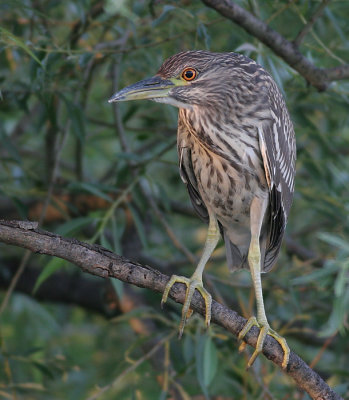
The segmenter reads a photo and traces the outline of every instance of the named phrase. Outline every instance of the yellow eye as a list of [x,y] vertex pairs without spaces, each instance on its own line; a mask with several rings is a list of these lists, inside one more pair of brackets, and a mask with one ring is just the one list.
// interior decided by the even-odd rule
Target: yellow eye
[[191,68],[185,68],[182,73],[182,78],[187,81],[191,81],[195,79],[197,75],[197,71],[195,69]]

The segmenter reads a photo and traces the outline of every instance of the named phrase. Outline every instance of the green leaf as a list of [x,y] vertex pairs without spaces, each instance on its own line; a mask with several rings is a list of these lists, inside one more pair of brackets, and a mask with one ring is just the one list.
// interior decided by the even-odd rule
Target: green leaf
[[341,269],[339,271],[337,278],[335,282],[334,291],[336,296],[339,297],[343,295],[347,285],[349,282],[349,277],[348,273],[349,269],[349,259],[348,259],[341,265]]
[[272,75],[280,90],[282,91],[283,95],[285,95],[285,93],[282,80],[279,74],[279,71],[272,60],[273,59],[269,57],[268,59],[268,63],[270,67],[272,74]]
[[199,37],[204,37],[205,47],[208,51],[210,49],[211,39],[211,38],[208,31],[206,27],[203,23],[200,22],[198,25],[197,30]]
[[320,281],[324,278],[328,276],[336,274],[338,270],[338,265],[334,263],[327,262],[325,267],[321,269],[316,270],[312,273],[304,276],[302,276],[292,279],[292,284],[297,285],[310,283],[316,281]]
[[128,207],[132,215],[137,231],[143,247],[146,249],[148,248],[148,242],[143,222],[140,217],[137,210],[132,206],[129,203]]
[[18,163],[19,164],[21,164],[21,157],[16,147],[12,142],[11,138],[7,136],[3,129],[0,129],[0,133],[1,147],[4,149],[6,149],[11,158],[10,159]]
[[[149,306],[139,306],[139,307],[113,318],[112,318],[111,322],[116,323],[128,321],[133,318],[140,318],[146,314],[149,314],[155,311]],[[116,279],[112,279],[111,281],[115,280]]]
[[168,13],[174,10],[176,10],[177,7],[170,5],[165,5],[161,13],[158,18],[153,21],[152,23],[152,27],[154,28],[162,22],[166,17]]
[[241,52],[247,55],[247,56],[252,52],[258,52],[258,49],[252,43],[246,42],[242,44],[235,49],[236,52]]
[[92,223],[96,223],[96,219],[93,217],[89,216],[87,217],[80,217],[72,219],[66,222],[61,225],[56,229],[56,233],[63,236],[71,235],[80,230],[84,227]]
[[196,368],[198,380],[205,396],[208,397],[208,388],[212,381],[215,375],[217,370],[218,362],[217,350],[213,342],[211,337],[206,333],[203,335],[197,334],[196,336],[197,340],[196,345]]
[[37,368],[42,374],[53,380],[54,379],[54,375],[52,371],[46,366],[44,362],[36,361],[32,361],[33,366]]
[[215,375],[217,370],[218,362],[217,350],[211,336],[207,335],[205,335],[206,339],[204,344],[203,365],[204,370],[203,373],[204,379],[208,387],[210,385]]
[[100,241],[101,245],[102,246],[107,249],[111,251],[113,250],[111,245],[107,238],[106,237],[103,231],[100,237]]
[[347,318],[349,306],[349,289],[340,297],[336,297],[333,304],[333,308],[329,319],[324,330],[322,330],[319,336],[324,337],[332,335],[339,330],[344,333],[345,330],[344,325]]
[[117,0],[119,1],[111,0],[107,0],[103,7],[105,12],[108,14],[113,15],[119,15],[123,17],[128,19],[134,23],[137,23],[139,20],[138,14],[134,13],[131,6],[127,0]]
[[183,342],[182,351],[183,349],[183,357],[187,365],[188,364],[192,361],[192,360],[194,356],[194,349],[195,349],[193,340],[191,336],[189,335],[184,335]]
[[164,5],[162,12],[159,17],[152,22],[152,27],[154,28],[160,24],[164,22],[164,21],[168,15],[170,13],[173,11],[181,14],[180,16],[182,19],[184,15],[192,19],[194,18],[193,14],[185,8],[173,6],[171,5]]
[[122,281],[113,278],[113,279],[110,280],[115,291],[119,299],[122,299],[124,291],[124,285]]
[[342,250],[343,250],[349,254],[349,243],[336,235],[328,233],[321,233],[317,235],[320,239],[328,243],[329,244],[334,246]]
[[62,93],[58,93],[61,98],[65,104],[68,116],[72,124],[72,128],[73,132],[78,139],[84,143],[86,134],[85,129],[85,117],[82,108],[77,104],[73,102],[64,95]]
[[58,258],[52,258],[44,268],[38,277],[36,281],[35,285],[33,289],[33,294],[35,294],[43,282],[45,282],[53,273],[62,268],[66,261],[62,259]]
[[13,43],[22,49],[39,64],[44,69],[46,68],[45,67],[42,63],[27,45],[19,38],[3,27],[0,26],[0,31],[1,35],[0,37],[0,41],[7,43],[5,39],[6,39]]
[[122,255],[122,246],[121,242],[122,236],[125,230],[126,224],[126,220],[125,213],[123,209],[119,209],[117,213],[117,216],[114,214],[111,219],[111,229],[113,241],[113,251],[118,254]]
[[142,161],[143,157],[135,153],[123,152],[124,153],[119,152],[121,153],[116,153],[116,159],[120,160],[133,161],[138,162]]
[[79,192],[84,191],[94,195],[103,199],[109,202],[112,202],[112,198],[101,190],[99,189],[98,185],[92,184],[93,183],[81,182],[73,182],[68,185],[68,189],[75,190]]

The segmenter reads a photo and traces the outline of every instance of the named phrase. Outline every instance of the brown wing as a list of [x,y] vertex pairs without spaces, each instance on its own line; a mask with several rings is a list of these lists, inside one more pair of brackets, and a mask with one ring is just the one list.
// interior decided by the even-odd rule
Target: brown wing
[[270,79],[270,84],[268,96],[271,114],[271,118],[267,120],[259,131],[259,137],[260,145],[266,176],[270,191],[270,210],[271,218],[269,230],[269,240],[267,246],[263,271],[267,272],[273,267],[279,252],[293,198],[296,154],[295,137],[292,123],[289,116],[284,100],[279,90],[274,82]]

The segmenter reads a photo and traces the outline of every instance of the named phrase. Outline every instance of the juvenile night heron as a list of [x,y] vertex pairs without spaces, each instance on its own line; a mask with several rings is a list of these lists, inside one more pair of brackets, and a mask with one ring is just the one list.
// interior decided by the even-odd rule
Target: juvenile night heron
[[166,302],[171,287],[177,282],[184,283],[187,287],[180,328],[181,336],[190,309],[191,299],[196,289],[200,292],[206,303],[206,324],[209,325],[211,316],[211,296],[203,286],[202,276],[205,265],[215,248],[221,233],[224,239],[228,265],[231,270],[250,267],[256,297],[257,317],[251,317],[238,336],[241,341],[254,324],[260,328],[256,349],[248,363],[249,368],[262,349],[266,335],[272,335],[280,344],[284,350],[283,369],[287,366],[290,351],[285,339],[271,329],[266,317],[262,294],[261,273],[269,271],[277,260],[293,196],[296,153],[294,131],[283,97],[273,79],[260,65],[243,55],[232,53],[213,53],[205,51],[187,51],[173,56],[165,61],[155,76],[141,81],[125,88],[113,95],[109,102],[146,99],[173,105],[179,108],[178,127],[178,148],[180,175],[186,185],[193,205],[199,216],[208,223],[208,231],[203,254],[191,279],[174,275],[168,283],[161,302]]

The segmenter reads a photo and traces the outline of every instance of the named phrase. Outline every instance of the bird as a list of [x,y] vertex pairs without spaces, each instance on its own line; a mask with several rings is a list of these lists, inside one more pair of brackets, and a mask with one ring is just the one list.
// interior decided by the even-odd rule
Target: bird
[[261,352],[267,335],[274,337],[283,349],[282,368],[286,368],[289,361],[290,350],[285,338],[272,329],[266,317],[263,299],[261,274],[271,270],[278,257],[294,193],[296,149],[294,128],[283,96],[270,74],[260,65],[243,54],[231,52],[211,52],[203,50],[193,50],[178,53],[165,60],[155,75],[128,86],[114,94],[108,101],[113,102],[146,99],[175,106],[179,109],[178,116],[177,144],[180,176],[187,188],[193,207],[201,219],[208,223],[207,235],[202,256],[191,278],[173,275],[165,287],[161,304],[166,302],[172,286],[176,283],[186,284],[186,292],[179,331],[181,337],[187,319],[192,311],[190,307],[193,294],[197,290],[205,301],[205,324],[210,326],[212,297],[203,284],[203,271],[220,238],[224,240],[228,268],[233,271],[245,268],[250,270],[255,294],[257,315],[250,317],[238,335],[241,351],[245,346],[244,337],[254,325],[260,328],[256,347],[247,364],[248,369]]

